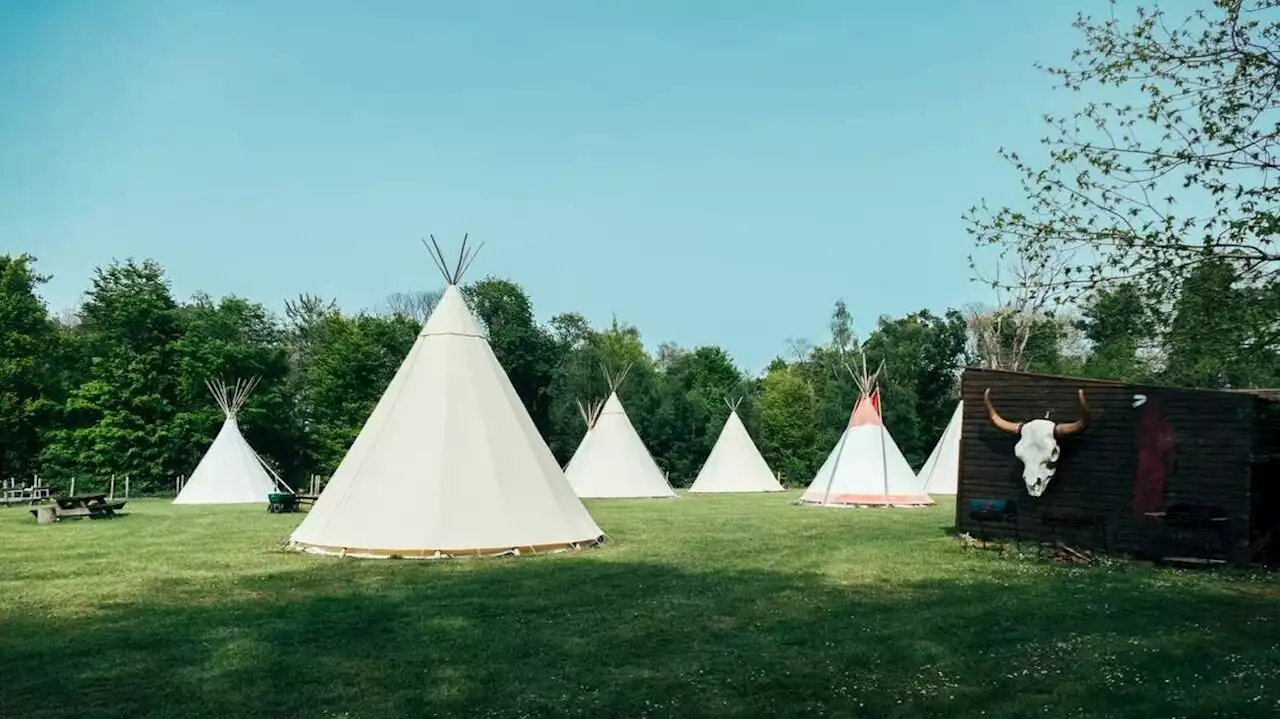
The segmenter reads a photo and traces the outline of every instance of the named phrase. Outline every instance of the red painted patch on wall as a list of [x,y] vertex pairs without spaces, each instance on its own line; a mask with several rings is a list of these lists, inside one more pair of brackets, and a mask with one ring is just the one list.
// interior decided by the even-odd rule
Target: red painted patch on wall
[[1166,484],[1174,468],[1176,439],[1172,425],[1164,415],[1158,398],[1150,395],[1141,407],[1141,413],[1137,427],[1136,446],[1138,455],[1137,470],[1133,493],[1133,510],[1138,515],[1158,511],[1163,507]]

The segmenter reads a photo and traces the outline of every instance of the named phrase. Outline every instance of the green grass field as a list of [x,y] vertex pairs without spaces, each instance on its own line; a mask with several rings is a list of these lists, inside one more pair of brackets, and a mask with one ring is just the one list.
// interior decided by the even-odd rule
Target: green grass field
[[123,518],[39,526],[25,509],[0,509],[0,715],[106,717],[698,716],[1052,717],[1271,716],[1280,712],[1280,583],[1269,577],[1156,569],[1124,562],[1092,567],[1057,565],[961,548],[949,535],[953,504],[926,510],[837,510],[794,507],[787,496],[691,496],[669,501],[596,501],[588,505],[612,541],[601,549],[553,556],[435,562],[323,558],[283,553],[282,544],[302,515],[270,515],[262,508],[176,508],[164,501],[134,501]]

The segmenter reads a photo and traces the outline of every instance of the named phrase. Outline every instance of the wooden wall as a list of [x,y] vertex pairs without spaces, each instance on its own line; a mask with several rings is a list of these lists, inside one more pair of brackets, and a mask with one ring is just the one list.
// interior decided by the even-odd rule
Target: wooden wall
[[[1162,509],[1178,501],[1221,507],[1231,519],[1225,532],[1228,549],[1241,550],[1248,544],[1250,510],[1251,450],[1256,434],[1253,412],[1257,397],[1237,393],[1127,385],[1119,383],[968,368],[961,379],[964,404],[956,526],[976,536],[981,529],[970,517],[968,500],[979,498],[1016,500],[1020,509],[1019,533],[1023,538],[1050,540],[1054,528],[1042,522],[1044,515],[1100,516],[1105,523],[1111,551],[1142,552],[1169,538],[1168,529],[1133,508],[1142,407],[1134,408],[1135,395],[1146,395],[1148,404],[1154,402],[1172,434],[1173,466],[1166,476]],[[1000,432],[988,422],[982,394],[989,386],[995,408],[1006,419],[1017,422],[1044,417],[1052,409],[1051,420],[1067,422],[1077,419],[1076,389],[1083,388],[1092,410],[1092,423],[1082,434],[1059,441],[1062,451],[1056,475],[1040,498],[1030,497],[1023,482],[1021,462],[1013,455],[1017,437]],[[1089,529],[1057,528],[1062,541],[1087,546]],[[994,524],[984,528],[988,536],[996,535]]]

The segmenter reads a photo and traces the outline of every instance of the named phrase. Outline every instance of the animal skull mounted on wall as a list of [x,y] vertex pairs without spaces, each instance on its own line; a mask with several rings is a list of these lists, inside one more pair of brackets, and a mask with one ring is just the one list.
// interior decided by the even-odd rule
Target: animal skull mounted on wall
[[984,393],[984,400],[989,419],[992,425],[1004,432],[1019,436],[1014,453],[1024,466],[1023,476],[1027,491],[1033,497],[1040,497],[1055,475],[1061,450],[1057,440],[1083,431],[1088,425],[1090,413],[1083,390],[1078,390],[1080,417],[1076,421],[1068,423],[1056,423],[1048,419],[1036,419],[1019,423],[1008,421],[1001,417],[992,404],[989,387]]

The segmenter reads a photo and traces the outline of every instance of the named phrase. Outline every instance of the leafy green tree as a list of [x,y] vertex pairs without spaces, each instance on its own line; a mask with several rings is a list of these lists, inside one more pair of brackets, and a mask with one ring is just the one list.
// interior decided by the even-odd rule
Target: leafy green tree
[[1280,229],[1277,142],[1280,135],[1272,113],[1280,98],[1280,20],[1275,16],[1278,0],[1222,0],[1186,11],[1187,18],[1170,17],[1160,6],[1135,6],[1126,17],[1114,12],[1102,20],[1080,15],[1075,24],[1084,41],[1067,66],[1047,69],[1061,87],[1081,96],[1081,106],[1071,117],[1048,116],[1047,164],[1002,150],[1020,177],[1026,201],[1017,207],[972,207],[965,217],[979,246],[995,246],[1039,269],[1058,269],[1040,278],[1067,296],[1119,282],[1135,282],[1145,298],[1171,297],[1193,269],[1212,260],[1229,263],[1245,285],[1273,285],[1280,270],[1280,258],[1274,238]]
[[798,361],[792,367],[808,384],[814,396],[814,419],[817,425],[816,441],[819,446],[832,447],[846,428],[859,393],[852,371],[861,371],[860,360],[855,351],[860,345],[852,329],[851,317],[843,301],[837,301],[833,307],[830,319],[831,338],[825,347],[812,347],[803,342],[794,343]]
[[1085,376],[1128,381],[1142,381],[1151,375],[1149,363],[1141,354],[1142,350],[1158,341],[1158,329],[1147,302],[1138,287],[1132,283],[1121,283],[1112,288],[1100,288],[1094,291],[1082,308],[1082,317],[1076,324],[1091,345],[1081,371]]
[[856,337],[852,328],[852,318],[843,299],[838,299],[835,304],[830,322],[831,340],[831,348],[837,357],[846,357],[854,346],[856,342]]
[[716,440],[728,413],[725,398],[745,390],[744,378],[729,356],[719,347],[705,346],[686,352],[668,352],[669,364],[663,368],[661,385],[662,399],[658,413],[660,421],[657,426],[661,434],[653,438],[651,452],[662,455],[671,474],[670,480],[674,486],[686,486],[692,483]]
[[1198,387],[1227,388],[1274,386],[1280,382],[1280,358],[1273,334],[1275,324],[1260,333],[1261,316],[1280,317],[1277,305],[1280,296],[1275,287],[1265,288],[1241,286],[1236,268],[1229,262],[1217,260],[1201,264],[1192,271],[1182,286],[1173,309],[1173,315],[1165,340],[1166,360],[1162,379],[1173,384]]
[[336,314],[321,314],[310,329],[314,340],[308,363],[303,369],[305,390],[298,402],[302,423],[311,439],[310,456],[305,463],[315,472],[327,474],[335,470],[405,359],[420,329],[416,320],[402,316],[384,317],[361,315],[351,318]]
[[57,389],[56,380],[50,361],[58,355],[58,336],[44,304],[36,292],[39,285],[49,279],[34,272],[35,257],[24,255],[0,255],[0,438],[0,479],[32,475],[38,468],[38,458],[47,432],[55,415],[52,400]]
[[922,465],[949,420],[958,399],[958,371],[969,359],[967,352],[967,328],[964,316],[951,309],[942,318],[923,310],[898,319],[880,318],[877,329],[870,334],[863,346],[869,369],[884,365],[880,383],[884,418],[897,443],[913,467]]
[[[50,433],[43,455],[50,468],[59,474],[84,474],[89,482],[102,482],[111,474],[129,475],[138,491],[155,491],[167,488],[174,471],[175,446],[188,439],[173,435],[174,401],[176,394],[174,343],[180,333],[175,307],[162,267],[150,260],[138,263],[131,260],[98,269],[80,313],[80,343],[90,358],[86,380],[72,390],[64,406],[60,427]],[[81,479],[80,487],[91,486]]]
[[762,383],[758,402],[760,432],[754,436],[762,455],[773,469],[781,474],[784,482],[791,486],[801,486],[811,480],[827,448],[820,448],[817,427],[817,402],[812,385],[797,367],[790,366],[779,359],[770,364]]
[[546,435],[553,451],[562,464],[567,462],[580,442],[585,430],[577,408],[577,401],[604,400],[611,393],[603,372],[606,368],[615,375],[627,368],[627,373],[618,393],[638,433],[650,448],[659,464],[665,469],[667,460],[653,446],[664,437],[660,412],[663,400],[658,369],[644,347],[639,332],[634,326],[622,324],[614,318],[610,327],[600,331],[588,330],[583,336],[581,326],[574,322],[574,344],[564,346],[564,353],[555,369],[547,394],[550,400],[551,431]]
[[545,391],[562,359],[561,346],[536,322],[531,301],[523,288],[511,280],[488,277],[464,287],[463,292],[471,309],[487,330],[490,345],[540,432],[546,436],[551,428],[551,399]]
[[328,330],[335,325],[342,326],[330,320],[341,317],[341,313],[334,300],[327,300],[316,295],[304,294],[285,302],[283,337],[287,352],[290,371],[287,381],[289,393],[294,400],[294,411],[303,429],[305,440],[298,448],[304,457],[303,464],[311,471],[326,471],[316,462],[318,449],[310,428],[313,418],[310,409],[316,405],[311,393],[311,375],[318,355],[325,342]]
[[589,339],[592,331],[589,322],[579,313],[572,312],[557,315],[552,318],[549,324],[551,337],[559,344],[562,357],[564,352],[581,348]]

